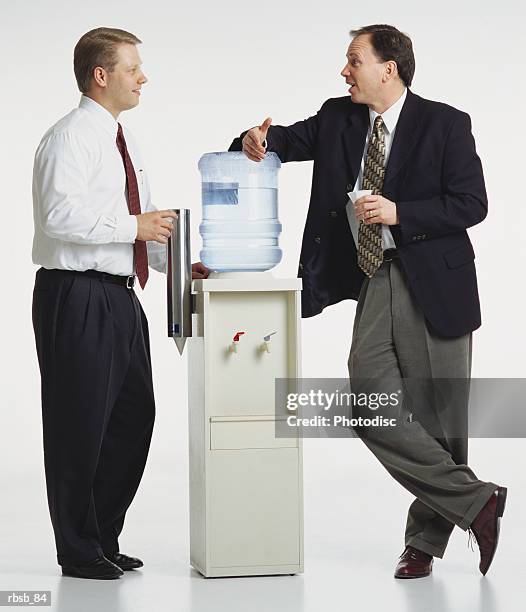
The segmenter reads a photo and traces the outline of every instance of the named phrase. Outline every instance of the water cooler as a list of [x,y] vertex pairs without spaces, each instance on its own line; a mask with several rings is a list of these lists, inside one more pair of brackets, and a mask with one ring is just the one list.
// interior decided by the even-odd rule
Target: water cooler
[[187,340],[189,390],[190,564],[205,577],[284,574],[303,572],[303,499],[301,438],[292,434],[287,438],[275,436],[276,414],[275,404],[275,378],[298,378],[300,374],[300,301],[301,279],[276,279],[269,270],[282,258],[277,239],[281,228],[277,215],[277,175],[281,161],[270,152],[261,163],[252,162],[241,153],[212,153],[202,157],[199,166],[202,176],[203,219],[199,229],[204,242],[200,258],[213,272],[207,279],[191,281],[189,210],[180,210],[168,247],[168,331],[182,354]]

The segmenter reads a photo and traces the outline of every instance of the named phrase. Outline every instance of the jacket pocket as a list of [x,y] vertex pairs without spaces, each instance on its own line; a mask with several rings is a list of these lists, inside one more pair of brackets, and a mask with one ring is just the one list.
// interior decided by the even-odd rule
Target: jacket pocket
[[447,252],[443,255],[447,266],[452,269],[457,268],[461,266],[474,260],[475,258],[475,254],[472,246],[470,242],[459,246]]

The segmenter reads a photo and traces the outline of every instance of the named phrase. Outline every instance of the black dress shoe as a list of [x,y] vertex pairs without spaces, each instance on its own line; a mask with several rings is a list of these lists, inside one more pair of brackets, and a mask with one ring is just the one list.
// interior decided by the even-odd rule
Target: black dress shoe
[[109,560],[120,568],[120,569],[125,571],[139,568],[143,566],[143,563],[140,559],[128,556],[119,552],[116,553],[106,554],[106,556]]
[[79,578],[107,580],[119,578],[123,573],[123,571],[113,563],[103,556],[102,556],[86,564],[73,566],[62,566],[62,574],[66,576],[70,576]]

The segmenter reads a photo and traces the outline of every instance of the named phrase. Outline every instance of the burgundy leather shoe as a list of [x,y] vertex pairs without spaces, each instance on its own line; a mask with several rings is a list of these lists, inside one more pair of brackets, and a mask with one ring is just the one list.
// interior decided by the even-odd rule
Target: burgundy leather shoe
[[482,509],[469,527],[469,531],[474,535],[480,550],[480,560],[479,569],[484,576],[487,573],[494,557],[498,545],[500,526],[500,518],[503,514],[505,506],[507,494],[507,489],[503,486],[498,488]]
[[431,574],[433,562],[433,556],[417,549],[411,546],[406,546],[396,567],[394,577],[402,579],[407,579],[425,577]]

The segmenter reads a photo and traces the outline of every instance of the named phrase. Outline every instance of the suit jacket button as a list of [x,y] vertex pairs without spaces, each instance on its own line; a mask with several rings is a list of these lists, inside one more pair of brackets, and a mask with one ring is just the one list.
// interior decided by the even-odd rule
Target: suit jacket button
[[321,243],[321,238],[318,236],[317,235],[314,239],[316,243],[319,243],[317,244]]
[[418,237],[417,236],[413,236],[412,239],[414,241],[418,239]]

